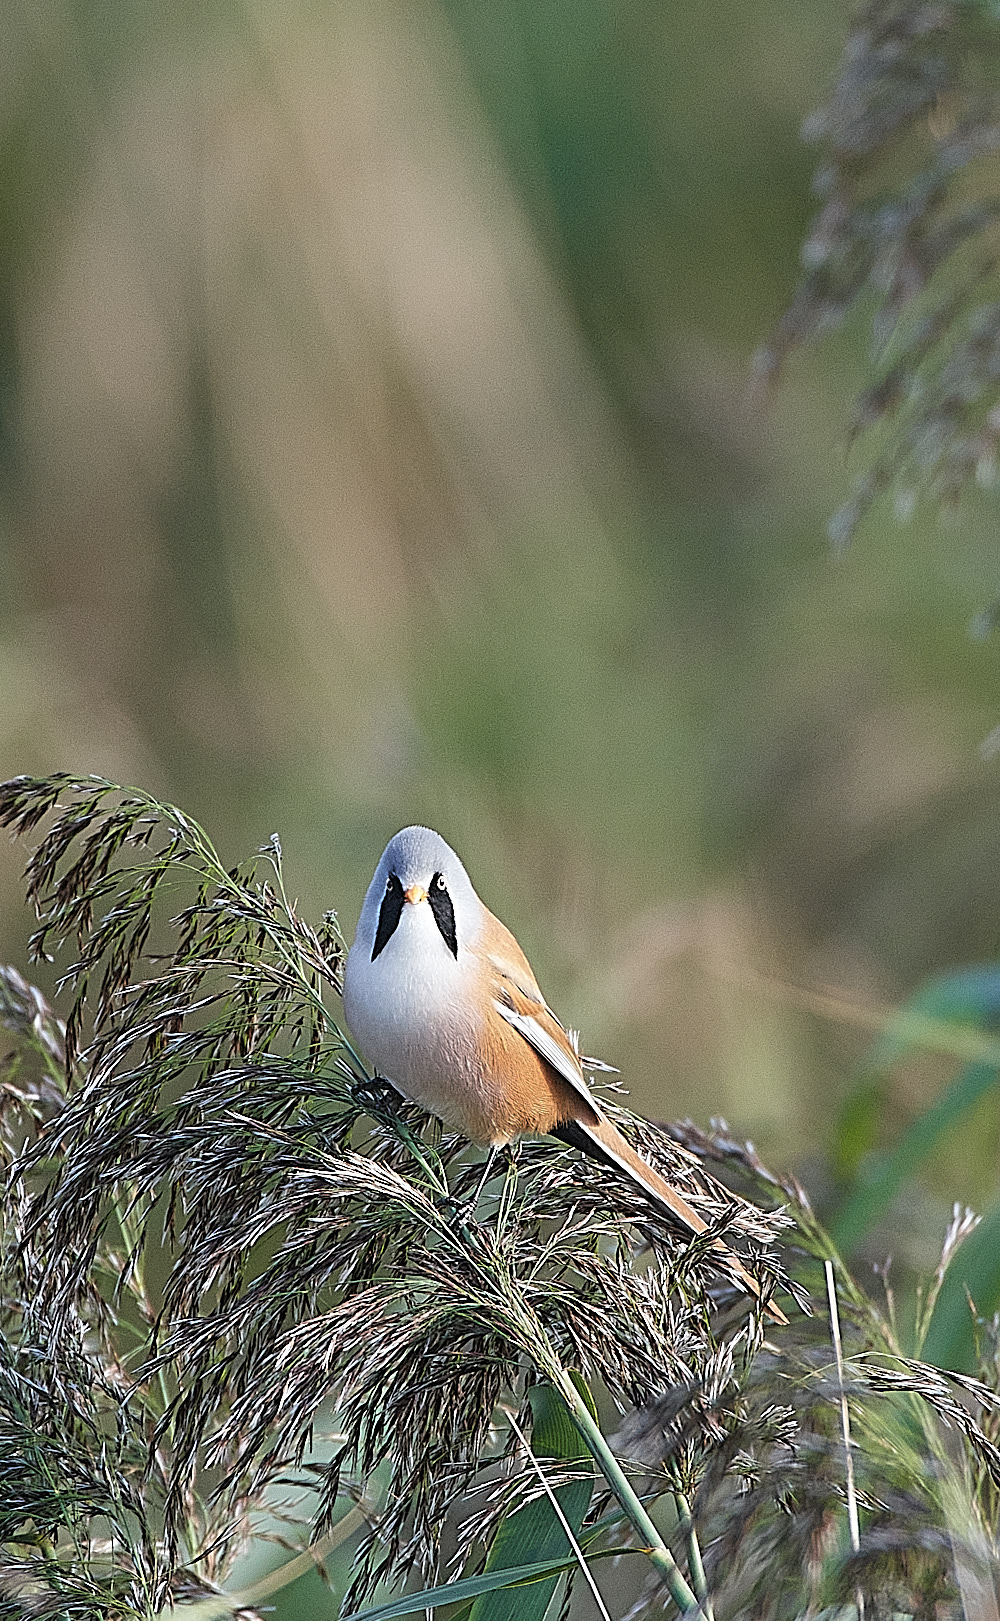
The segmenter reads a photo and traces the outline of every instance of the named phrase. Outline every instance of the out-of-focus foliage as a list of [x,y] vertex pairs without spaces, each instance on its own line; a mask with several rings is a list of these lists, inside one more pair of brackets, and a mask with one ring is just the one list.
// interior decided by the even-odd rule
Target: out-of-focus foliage
[[[1000,973],[995,966],[982,965],[935,977],[896,1014],[868,1056],[856,1086],[846,1102],[836,1142],[835,1161],[847,1198],[832,1227],[835,1240],[850,1252],[884,1214],[901,1188],[911,1179],[946,1134],[957,1128],[968,1129],[968,1116],[1000,1078],[1000,1046],[995,1033],[1000,1023]],[[889,1152],[879,1138],[892,1071],[907,1056],[920,1049],[970,1060]]]
[[990,488],[996,480],[1000,435],[1000,310],[997,256],[1000,191],[996,178],[1000,141],[1000,12],[987,0],[869,0],[856,8],[831,100],[807,120],[806,135],[821,148],[813,189],[823,201],[801,252],[806,274],[787,313],[757,360],[762,373],[775,371],[788,348],[839,324],[865,294],[874,306],[871,330],[876,379],[858,396],[851,414],[851,436],[865,435],[869,468],[830,525],[836,543],[846,544],[878,495],[889,488],[903,513],[924,493],[938,504],[954,503],[975,479]]
[[[1000,1073],[1000,974],[995,964],[983,964],[933,977],[894,1017],[873,1047],[844,1106],[832,1158],[840,1185],[841,1204],[832,1222],[832,1237],[847,1252],[878,1256],[879,1226],[895,1203],[904,1198],[929,1158],[951,1142],[963,1153],[973,1152],[984,1107],[993,1107]],[[976,1363],[1000,1304],[1000,1208],[994,1202],[949,1268],[932,1315],[928,1319],[921,1348],[928,1361],[947,1368],[969,1371]],[[922,1050],[963,1062],[939,1095],[891,1142],[886,1131],[893,1073],[913,1052]]]

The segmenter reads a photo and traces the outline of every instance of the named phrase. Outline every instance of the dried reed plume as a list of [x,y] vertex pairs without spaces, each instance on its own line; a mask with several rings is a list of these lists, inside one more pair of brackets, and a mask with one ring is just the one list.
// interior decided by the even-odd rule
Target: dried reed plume
[[821,150],[813,185],[821,204],[802,249],[803,274],[793,301],[756,361],[762,376],[773,375],[791,348],[839,325],[863,297],[873,305],[871,336],[875,379],[854,402],[849,438],[864,437],[868,466],[830,525],[835,544],[846,545],[877,496],[891,489],[900,515],[907,515],[920,497],[953,505],[972,482],[994,483],[1000,434],[1000,303],[996,270],[1000,200],[995,181],[996,154],[1000,151],[1000,29],[995,8],[974,0],[868,0],[856,6],[832,96],[805,124],[803,135]]
[[[102,780],[54,777],[0,786],[0,820],[19,834],[42,833],[27,870],[37,956],[70,950],[66,1030],[37,991],[9,969],[0,978],[0,1016],[11,1043],[1,1094],[9,1181],[3,1217],[3,1360],[0,1372],[0,1592],[15,1614],[151,1617],[169,1602],[216,1615],[251,1605],[254,1592],[232,1593],[231,1570],[279,1486],[316,1488],[308,1534],[318,1551],[360,1525],[345,1610],[367,1602],[377,1584],[458,1582],[446,1597],[472,1599],[475,1618],[542,1614],[559,1580],[615,1551],[649,1563],[648,1607],[784,1618],[862,1587],[906,1614],[954,1604],[995,1558],[990,1519],[1000,1478],[995,1390],[903,1359],[887,1320],[839,1273],[848,1353],[839,1385],[824,1315],[803,1316],[767,1343],[758,1311],[711,1266],[710,1238],[723,1234],[764,1282],[790,1281],[777,1260],[779,1239],[802,1305],[830,1248],[796,1182],[776,1179],[724,1129],[656,1128],[607,1103],[618,1125],[711,1222],[706,1238],[680,1238],[632,1188],[552,1141],[526,1142],[476,1199],[483,1168],[472,1152],[367,1073],[335,1022],[344,946],[332,913],[315,929],[287,902],[277,838],[249,861],[227,870],[200,828],[179,810]],[[844,1389],[853,1415],[863,1530],[856,1553],[844,1543],[844,1456],[838,1416]],[[315,1432],[334,1414],[338,1437],[332,1458],[315,1455]],[[536,1580],[505,1599],[500,1584],[527,1567]]]

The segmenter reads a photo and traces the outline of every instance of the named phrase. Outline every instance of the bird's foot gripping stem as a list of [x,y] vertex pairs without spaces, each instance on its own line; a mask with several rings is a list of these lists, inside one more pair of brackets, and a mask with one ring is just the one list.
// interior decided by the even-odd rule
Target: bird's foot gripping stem
[[371,1076],[355,1080],[352,1089],[355,1102],[363,1109],[377,1118],[384,1117],[398,1109],[401,1101],[398,1090],[388,1079],[374,1072]]

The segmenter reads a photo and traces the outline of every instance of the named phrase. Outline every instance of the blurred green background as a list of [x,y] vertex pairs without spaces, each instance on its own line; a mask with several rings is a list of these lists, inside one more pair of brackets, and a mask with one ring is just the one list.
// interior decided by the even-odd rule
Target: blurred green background
[[[865,375],[862,334],[849,332],[796,359],[773,401],[750,400],[750,358],[791,295],[812,198],[801,119],[828,92],[846,27],[840,5],[551,0],[151,4],[143,0],[9,0],[0,29],[0,771],[95,771],[172,797],[201,819],[232,861],[279,831],[292,889],[313,916],[334,904],[349,934],[383,842],[406,821],[428,820],[460,850],[483,896],[518,933],[552,1002],[591,1050],[620,1065],[636,1107],[654,1117],[723,1115],[829,1204],[857,1066],[883,1013],[935,969],[991,957],[997,937],[998,769],[978,748],[1000,719],[997,642],[969,639],[969,619],[1000,592],[995,501],[974,493],[954,526],[877,512],[847,557],[833,559],[824,525],[849,486],[845,404]],[[989,1203],[999,1183],[996,1087],[898,1200],[880,1239],[917,1265],[933,1261],[952,1199]],[[929,1057],[896,1068],[880,1099],[877,1131],[889,1139],[935,1096],[955,1064]],[[0,844],[0,954],[26,968],[20,849]]]

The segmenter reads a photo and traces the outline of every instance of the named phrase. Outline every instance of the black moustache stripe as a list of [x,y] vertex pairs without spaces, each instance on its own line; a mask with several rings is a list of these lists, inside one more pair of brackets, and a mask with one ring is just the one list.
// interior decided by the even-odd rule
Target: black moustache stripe
[[401,917],[404,903],[404,895],[402,885],[395,873],[390,873],[385,894],[381,905],[371,961],[374,961],[384,948],[395,931]]
[[457,959],[458,951],[454,909],[449,893],[440,878],[440,874],[435,874],[431,884],[428,898],[436,924],[448,948]]

